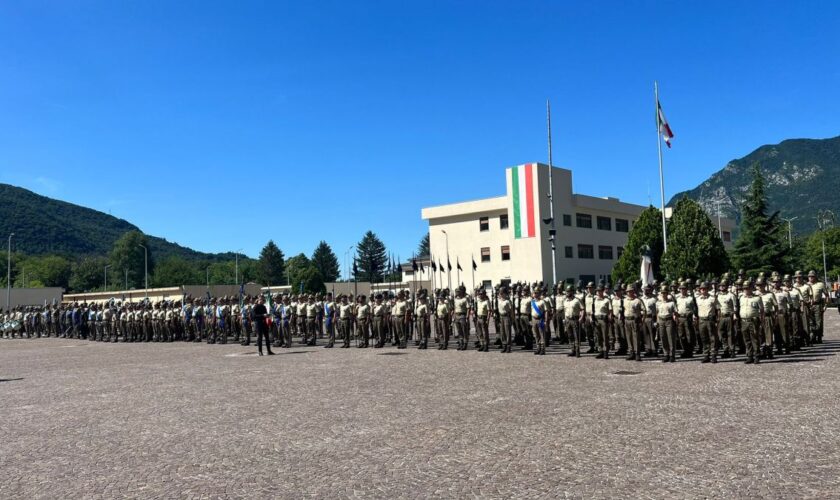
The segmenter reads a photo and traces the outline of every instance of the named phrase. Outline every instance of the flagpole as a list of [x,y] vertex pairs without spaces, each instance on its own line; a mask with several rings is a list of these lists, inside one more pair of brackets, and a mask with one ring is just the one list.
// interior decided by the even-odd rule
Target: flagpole
[[549,239],[551,246],[552,268],[552,283],[554,286],[557,282],[556,261],[556,246],[555,244],[556,232],[554,216],[553,191],[553,179],[552,175],[553,167],[552,163],[551,122],[550,102],[547,98],[547,124],[548,146],[549,180],[549,189],[548,193],[549,203],[549,214],[551,221],[549,233]]
[[460,286],[460,266],[459,259],[460,258],[456,257],[456,286]]
[[475,272],[474,258],[474,254],[471,254],[471,264],[472,284],[472,289],[474,292],[476,288],[475,285],[474,270]]
[[662,225],[663,237],[663,252],[667,250],[667,233],[665,209],[664,186],[663,166],[662,157],[661,142],[660,125],[661,127],[658,94],[658,84],[655,80],[654,84],[655,92],[656,135],[657,134],[658,157],[660,184]]

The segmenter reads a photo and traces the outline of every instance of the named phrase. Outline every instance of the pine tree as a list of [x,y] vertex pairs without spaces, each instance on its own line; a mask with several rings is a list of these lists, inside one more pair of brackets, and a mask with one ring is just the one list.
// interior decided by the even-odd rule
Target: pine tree
[[778,211],[768,216],[767,198],[765,190],[765,182],[757,162],[753,167],[753,180],[749,192],[742,205],[742,218],[740,226],[740,233],[733,252],[733,260],[736,267],[744,270],[749,274],[756,274],[760,272],[770,273],[774,271],[783,271],[788,251],[788,247],[785,237],[786,233],[780,221]]
[[430,237],[429,233],[426,233],[421,240],[418,246],[417,253],[417,257],[426,257],[430,256]]
[[283,253],[271,239],[261,250],[257,266],[257,278],[259,282],[266,286],[284,284],[285,282],[285,262]]
[[662,258],[662,269],[670,277],[702,278],[709,275],[719,275],[729,269],[728,256],[718,231],[707,214],[697,202],[687,197],[683,197],[677,203],[673,210],[671,219],[668,225],[668,247]]
[[367,281],[373,283],[378,283],[383,281],[388,259],[386,253],[386,249],[384,244],[372,231],[368,231],[357,245],[357,256],[356,260],[358,273],[353,277],[359,281]]
[[321,241],[314,251],[311,260],[312,263],[319,272],[324,282],[334,282],[338,279],[340,266],[337,257],[329,245],[325,241]]
[[640,258],[642,250],[646,246],[650,247],[654,274],[657,279],[662,278],[660,269],[663,246],[662,220],[661,211],[653,206],[649,207],[642,211],[629,233],[627,243],[622,254],[614,266],[612,273],[612,279],[614,283],[619,281],[630,282],[640,279],[640,271],[641,263]]

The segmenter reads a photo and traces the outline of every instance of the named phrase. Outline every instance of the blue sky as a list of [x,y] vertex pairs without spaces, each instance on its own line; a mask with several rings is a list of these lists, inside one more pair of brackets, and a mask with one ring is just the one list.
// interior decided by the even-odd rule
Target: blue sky
[[395,2],[35,1],[0,3],[0,180],[130,220],[146,232],[204,251],[243,250],[252,257],[271,238],[288,254],[310,253],[322,238],[340,255],[369,229],[376,231],[389,248],[406,259],[426,229],[420,217],[420,207],[504,194],[503,167],[546,159],[545,99],[552,100],[554,164],[574,170],[574,191],[644,204],[659,201],[653,109],[653,79],[660,80],[662,105],[676,135],[673,149],[666,152],[666,196],[694,186],[732,160],[762,145],[799,137],[823,138],[840,135],[840,2],[544,2],[437,1]]

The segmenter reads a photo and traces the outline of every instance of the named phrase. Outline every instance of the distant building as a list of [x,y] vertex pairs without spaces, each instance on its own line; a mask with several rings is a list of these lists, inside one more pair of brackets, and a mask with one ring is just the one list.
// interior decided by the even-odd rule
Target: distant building
[[[550,210],[548,194],[549,166],[538,163],[531,163],[506,169],[506,194],[502,196],[425,208],[421,212],[421,217],[429,223],[431,258],[438,268],[433,280],[438,286],[455,286],[460,283],[468,287],[515,281],[552,281],[550,225],[543,221],[549,219]],[[558,281],[609,281],[613,266],[625,250],[628,233],[638,216],[646,207],[624,202],[612,197],[603,198],[572,193],[572,171],[555,167],[552,172],[556,239],[556,272]],[[731,249],[734,221],[721,218],[720,223],[721,236],[727,249]],[[472,263],[473,258],[477,266],[473,283]],[[447,256],[453,270],[448,270]],[[461,265],[462,271],[457,272],[457,264]],[[712,221],[718,227],[718,218]],[[627,249],[635,253],[640,249]]]

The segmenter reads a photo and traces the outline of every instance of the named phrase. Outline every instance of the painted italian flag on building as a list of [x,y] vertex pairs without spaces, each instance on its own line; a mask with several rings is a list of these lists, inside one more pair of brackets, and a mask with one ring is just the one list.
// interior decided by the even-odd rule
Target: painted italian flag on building
[[511,168],[511,179],[513,203],[513,212],[514,234],[515,238],[527,238],[534,237],[536,229],[535,212],[534,179],[536,172],[536,164],[528,164]]

